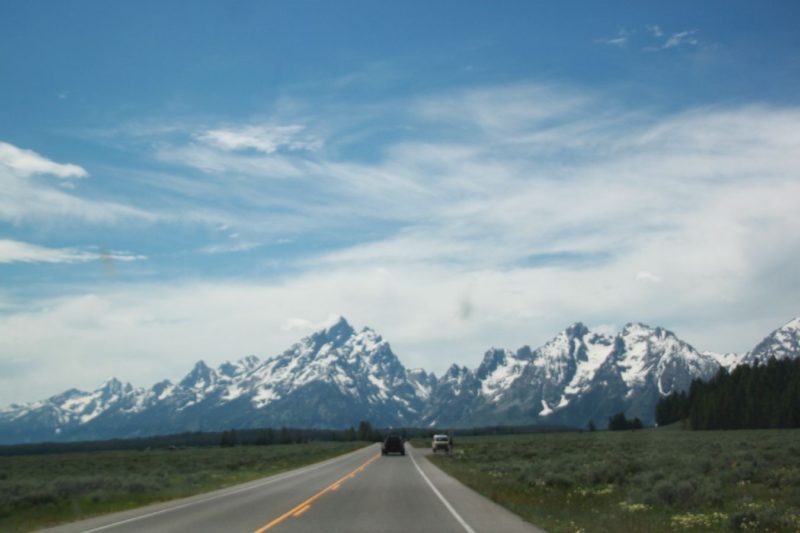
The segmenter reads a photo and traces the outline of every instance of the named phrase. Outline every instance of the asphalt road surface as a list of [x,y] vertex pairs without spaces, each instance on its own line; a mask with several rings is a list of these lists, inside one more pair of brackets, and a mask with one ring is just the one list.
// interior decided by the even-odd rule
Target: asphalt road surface
[[47,530],[53,532],[207,532],[279,533],[292,532],[410,532],[433,531],[437,533],[518,532],[540,531],[513,514],[467,488],[432,465],[422,455],[431,452],[406,447],[407,455],[381,457],[378,444],[333,459],[252,482],[192,497],[68,524]]

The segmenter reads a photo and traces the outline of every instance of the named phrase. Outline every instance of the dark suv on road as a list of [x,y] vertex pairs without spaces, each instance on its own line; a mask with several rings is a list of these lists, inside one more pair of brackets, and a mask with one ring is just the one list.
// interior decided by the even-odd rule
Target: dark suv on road
[[381,451],[382,455],[387,455],[391,453],[398,453],[401,455],[405,455],[405,451],[403,439],[401,437],[394,435],[389,435],[383,443]]

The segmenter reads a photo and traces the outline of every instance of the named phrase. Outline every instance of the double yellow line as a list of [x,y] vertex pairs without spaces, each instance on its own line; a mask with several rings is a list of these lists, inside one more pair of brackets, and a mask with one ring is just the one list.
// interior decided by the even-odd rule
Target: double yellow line
[[298,517],[310,509],[312,503],[328,492],[338,490],[343,482],[355,477],[357,473],[362,471],[373,462],[379,458],[382,454],[378,453],[355,469],[304,501],[259,529],[254,533],[262,533],[281,523],[290,517]]

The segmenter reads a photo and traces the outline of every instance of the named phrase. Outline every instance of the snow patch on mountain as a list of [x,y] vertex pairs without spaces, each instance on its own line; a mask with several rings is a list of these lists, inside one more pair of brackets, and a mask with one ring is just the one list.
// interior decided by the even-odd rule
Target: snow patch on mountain
[[483,360],[476,373],[481,382],[481,394],[490,402],[496,402],[502,399],[504,392],[508,390],[515,381],[521,377],[525,368],[531,364],[532,355],[529,347],[525,346],[514,352],[508,350],[493,348],[486,352]]
[[713,359],[721,367],[731,370],[742,362],[743,356],[740,354],[731,352],[723,353],[708,351],[703,351],[702,354],[706,357]]
[[[579,394],[589,388],[597,372],[603,363],[607,360],[614,348],[614,338],[606,335],[591,333],[587,330],[581,339],[582,345],[584,349],[582,353],[579,348],[578,363],[572,378],[564,390],[565,394],[572,396]],[[565,399],[561,402],[565,404],[569,402]],[[560,403],[559,407],[564,407]]]
[[757,362],[765,363],[771,357],[778,359],[790,357],[797,357],[800,352],[800,316],[791,320],[765,337],[753,350],[745,355],[743,362],[749,364]]

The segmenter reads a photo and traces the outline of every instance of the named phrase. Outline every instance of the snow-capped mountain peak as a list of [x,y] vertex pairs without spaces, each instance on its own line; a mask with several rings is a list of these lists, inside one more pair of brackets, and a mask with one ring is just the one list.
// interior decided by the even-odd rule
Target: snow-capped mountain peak
[[742,362],[742,355],[737,353],[731,352],[721,353],[709,351],[703,351],[702,354],[716,361],[719,366],[730,370]]
[[719,365],[713,358],[699,353],[692,346],[678,338],[672,331],[659,327],[654,328],[640,323],[626,324],[621,334],[625,350],[618,356],[617,363],[621,371],[621,375],[629,390],[628,395],[652,382],[657,386],[659,394],[663,395],[675,390],[685,390],[693,378],[708,379],[715,373]]
[[216,383],[218,376],[214,370],[207,366],[205,362],[200,359],[193,368],[179,383],[181,387],[192,389],[206,389],[211,387]]
[[492,348],[485,353],[483,360],[476,372],[476,376],[481,382],[481,393],[490,401],[494,402],[499,401],[512,384],[522,376],[523,372],[531,363],[533,357],[529,346],[524,346],[515,352],[503,349]]
[[766,337],[750,352],[745,355],[743,362],[750,364],[757,362],[765,363],[771,356],[777,359],[789,357],[795,357],[800,350],[800,317],[796,317],[772,332]]
[[570,337],[576,338],[580,338],[584,337],[588,332],[589,334],[589,329],[581,322],[576,322],[564,329],[564,334]]
[[247,374],[242,383],[236,391],[239,396],[246,396],[254,408],[262,410],[269,406],[283,405],[307,390],[324,387],[345,402],[360,402],[375,409],[389,409],[392,413],[392,421],[409,417],[410,413],[419,409],[426,390],[430,390],[431,385],[423,380],[412,378],[392,351],[389,343],[371,328],[366,327],[357,332],[344,318],[339,318],[324,329],[307,336],[280,355],[267,359]]
[[250,371],[256,367],[260,362],[259,358],[254,355],[250,355],[233,362],[227,361],[223,363],[218,367],[217,372],[220,376],[231,378],[235,376],[243,374]]
[[330,321],[328,326],[324,329],[313,334],[309,338],[313,339],[318,342],[321,341],[333,343],[334,345],[338,345],[344,342],[352,336],[355,332],[351,325],[347,321],[344,317],[338,316]]
[[429,373],[421,368],[416,368],[407,370],[408,380],[416,390],[417,396],[426,401],[430,396],[437,382],[437,378],[433,373]]

